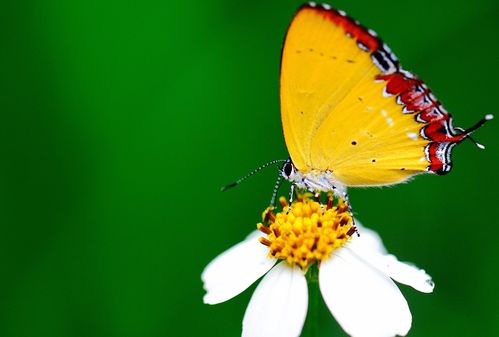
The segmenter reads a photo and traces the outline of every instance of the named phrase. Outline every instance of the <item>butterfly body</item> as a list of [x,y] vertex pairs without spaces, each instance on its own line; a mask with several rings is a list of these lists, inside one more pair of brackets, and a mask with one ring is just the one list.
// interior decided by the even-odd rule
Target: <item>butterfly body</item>
[[380,40],[373,31],[365,28],[342,12],[329,6],[310,3],[301,7],[295,15],[288,29],[282,51],[280,96],[281,100],[281,116],[286,144],[290,155],[290,162],[283,166],[282,175],[297,187],[317,192],[332,191],[340,195],[345,193],[347,186],[377,186],[397,184],[421,173],[445,174],[451,170],[451,149],[493,116],[487,116],[470,129],[454,128],[451,115],[446,111],[425,84],[413,74],[403,69],[389,47]]
[[333,192],[339,196],[344,196],[346,192],[346,187],[336,178],[332,172],[328,170],[324,171],[320,170],[309,170],[307,173],[297,169],[295,165],[290,161],[285,163],[281,172],[284,178],[288,180],[298,188],[314,192]]

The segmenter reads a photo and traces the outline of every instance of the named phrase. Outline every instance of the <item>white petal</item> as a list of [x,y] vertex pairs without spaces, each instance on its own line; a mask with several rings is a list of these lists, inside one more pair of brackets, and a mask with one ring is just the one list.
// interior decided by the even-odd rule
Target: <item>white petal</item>
[[400,283],[408,285],[421,292],[430,293],[434,290],[434,283],[429,275],[422,269],[420,269],[413,265],[406,262],[401,262],[393,255],[386,255],[384,256],[380,256],[376,263],[376,256],[368,262],[372,264],[372,265],[396,281]]
[[[396,257],[376,249],[376,245],[382,245],[381,239],[375,232],[364,227],[359,228],[359,237],[354,236],[345,248],[349,249],[360,258],[386,275],[400,283],[408,285],[419,291],[427,293],[433,292],[434,284],[430,276],[423,270],[409,263],[398,261]],[[373,242],[380,242],[374,245]]]
[[285,262],[281,262],[270,271],[262,280],[254,292],[246,310],[243,321],[242,337],[294,337],[300,335],[306,317],[308,302],[308,292],[306,279],[301,269],[297,267],[290,267]]
[[383,244],[381,237],[373,230],[365,227],[355,218],[355,224],[358,230],[359,236],[355,235],[352,240],[360,251],[361,250],[371,253],[378,253],[383,254],[387,253],[387,251]]
[[239,294],[246,289],[269,270],[270,270],[277,260],[268,258],[268,248],[260,243],[258,240],[259,235],[255,231],[249,235],[246,239],[218,256],[207,265],[202,274],[201,277],[204,284],[204,288],[207,292],[203,299],[204,303],[209,304],[215,304],[223,302],[232,298]]
[[350,251],[344,248],[338,248],[328,260],[322,262],[319,271],[319,285],[325,301],[329,309],[340,325],[350,336],[359,337],[387,337],[399,335],[405,336],[411,327],[412,317],[406,301],[398,288],[391,279],[374,268],[366,264]]

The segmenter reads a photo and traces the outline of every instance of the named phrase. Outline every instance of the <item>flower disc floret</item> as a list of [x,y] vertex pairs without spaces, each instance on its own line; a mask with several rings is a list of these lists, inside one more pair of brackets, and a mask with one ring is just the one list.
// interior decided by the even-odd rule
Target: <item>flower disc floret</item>
[[300,196],[289,206],[285,198],[281,196],[280,201],[282,208],[280,212],[274,213],[274,207],[269,207],[262,213],[263,222],[257,224],[257,228],[267,236],[260,238],[260,242],[269,247],[269,257],[285,260],[290,266],[297,265],[305,270],[314,263],[327,259],[334,250],[344,245],[356,231],[348,205],[340,198],[334,206],[332,195],[328,195],[327,205],[323,205],[312,199],[310,194],[305,194]]

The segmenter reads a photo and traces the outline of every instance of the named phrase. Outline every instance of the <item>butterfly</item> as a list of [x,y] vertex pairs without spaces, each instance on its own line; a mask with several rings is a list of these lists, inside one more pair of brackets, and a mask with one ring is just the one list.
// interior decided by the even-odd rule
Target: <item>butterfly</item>
[[388,46],[371,30],[364,27],[341,11],[324,4],[309,3],[302,6],[294,16],[287,31],[282,51],[280,87],[281,117],[285,140],[290,158],[283,166],[281,174],[295,186],[314,192],[335,192],[339,195],[346,195],[346,186],[377,186],[397,184],[421,173],[447,174],[452,168],[451,155],[452,149],[493,116],[487,115],[472,127],[466,130],[453,126],[451,115],[446,111],[422,80],[403,68]]
[[[447,174],[452,168],[451,153],[454,146],[468,138],[484,149],[469,135],[494,116],[487,115],[470,128],[464,129],[453,126],[452,117],[444,108],[424,82],[408,71],[403,69],[395,55],[373,30],[364,27],[341,11],[326,4],[318,4],[311,2],[300,7],[289,25],[282,50],[280,85],[281,116],[284,136],[290,159],[271,161],[223,189],[231,188],[266,166],[281,162],[280,177],[291,182],[290,200],[295,187],[316,193],[331,192],[348,201],[347,186],[378,186],[398,184],[422,173]],[[272,199],[273,204],[280,184],[278,179]]]

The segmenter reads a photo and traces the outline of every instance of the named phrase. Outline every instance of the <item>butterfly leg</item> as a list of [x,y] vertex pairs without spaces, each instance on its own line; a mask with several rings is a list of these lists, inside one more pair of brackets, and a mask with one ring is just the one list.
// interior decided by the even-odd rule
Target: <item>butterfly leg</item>
[[313,187],[313,183],[309,180],[306,178],[302,178],[302,183],[308,191],[314,194],[314,197],[317,193],[317,190]]
[[313,193],[314,197],[319,204],[320,204],[322,212],[323,215],[325,211],[325,209],[321,199],[321,193],[318,189],[313,187],[313,183],[307,179],[305,178],[303,178],[302,182],[305,186],[308,191],[312,193]]
[[270,202],[270,206],[275,207],[276,205],[277,194],[282,182],[282,179],[283,177],[280,171],[278,176],[273,190],[272,197]]
[[[351,205],[349,201],[348,193],[345,190],[343,193],[343,199],[346,203],[347,204],[349,213],[352,219],[352,224],[354,228],[355,226],[355,221]],[[356,229],[357,236],[361,236],[360,235]]]
[[287,212],[288,215],[291,210],[292,204],[294,196],[294,192],[295,186],[294,184],[291,184],[289,198],[289,204]]
[[315,191],[314,196],[317,202],[319,202],[322,212],[323,215],[325,211],[324,203],[323,205],[321,198],[321,194],[320,192],[316,192]]

